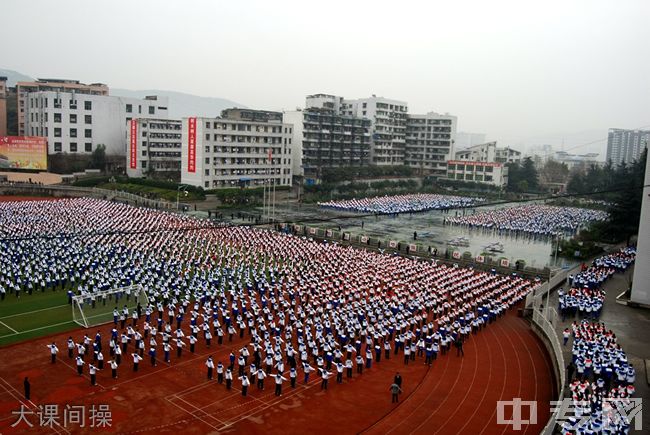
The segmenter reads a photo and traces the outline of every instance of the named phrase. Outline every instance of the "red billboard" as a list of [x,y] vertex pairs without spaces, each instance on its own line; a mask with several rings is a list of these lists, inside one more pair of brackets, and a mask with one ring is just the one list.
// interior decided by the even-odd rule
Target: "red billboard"
[[45,137],[23,136],[0,136],[0,169],[18,169],[41,170],[47,170],[47,140]]
[[188,167],[187,171],[192,173],[196,173],[196,131],[197,117],[189,117],[188,120]]
[[137,120],[133,118],[130,122],[130,169],[137,169]]

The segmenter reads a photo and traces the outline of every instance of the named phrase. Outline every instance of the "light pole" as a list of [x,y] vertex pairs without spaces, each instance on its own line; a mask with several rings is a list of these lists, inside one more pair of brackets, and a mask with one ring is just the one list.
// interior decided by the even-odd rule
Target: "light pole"
[[177,191],[177,196],[176,207],[177,211],[179,210],[180,202],[179,203],[180,197],[180,193],[182,188],[185,197],[189,196],[188,195],[188,191],[186,189],[187,186],[182,184],[178,186]]

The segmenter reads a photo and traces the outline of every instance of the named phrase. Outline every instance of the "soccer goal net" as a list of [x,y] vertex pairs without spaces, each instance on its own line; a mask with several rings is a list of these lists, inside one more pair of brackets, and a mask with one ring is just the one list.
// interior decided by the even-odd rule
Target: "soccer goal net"
[[[143,313],[149,301],[145,291],[140,284],[130,286],[95,292],[89,294],[72,296],[72,314],[74,322],[86,328],[112,322],[116,312],[118,319],[124,315],[126,321],[130,322],[134,311],[140,306]],[[124,314],[126,308],[129,314]]]

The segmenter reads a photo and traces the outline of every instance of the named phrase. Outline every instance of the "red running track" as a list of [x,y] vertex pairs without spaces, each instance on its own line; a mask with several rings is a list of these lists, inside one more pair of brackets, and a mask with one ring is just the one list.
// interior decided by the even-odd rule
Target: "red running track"
[[[401,355],[379,363],[339,385],[332,377],[328,391],[321,391],[319,380],[313,377],[307,385],[300,383],[294,390],[285,382],[282,396],[275,398],[271,379],[267,379],[265,390],[261,391],[252,386],[247,397],[241,397],[238,380],[231,391],[213,381],[206,381],[204,361],[208,355],[225,362],[231,349],[239,349],[246,340],[236,340],[232,345],[214,346],[210,349],[198,345],[196,354],[185,353],[181,359],[172,358],[171,364],[160,363],[153,369],[145,358],[139,373],[133,373],[129,357],[120,368],[118,380],[110,379],[110,369],[99,372],[98,386],[90,387],[87,374],[79,378],[63,349],[56,365],[49,364],[49,350],[44,346],[54,338],[40,339],[0,349],[0,433],[24,432],[27,427],[22,423],[19,431],[10,427],[17,419],[11,412],[19,409],[24,375],[32,381],[32,403],[24,403],[34,412],[43,404],[59,404],[61,413],[66,404],[108,404],[113,414],[113,433],[194,433],[313,434],[334,430],[338,433],[395,434],[455,433],[484,434],[516,433],[510,427],[496,423],[496,401],[516,398],[539,401],[537,424],[525,426],[517,433],[538,434],[549,417],[549,401],[554,398],[554,383],[549,359],[543,345],[531,330],[527,322],[510,312],[474,336],[465,344],[465,357],[457,357],[455,351],[438,358],[431,368],[426,368],[421,357],[405,366]],[[392,405],[388,388],[397,369],[404,378],[404,392],[398,405]],[[69,334],[59,334],[55,339],[61,349]],[[67,427],[70,432],[98,432],[89,428]],[[33,433],[45,431],[32,416]],[[104,337],[108,337],[109,325],[101,328]],[[62,426],[48,432],[67,433]],[[76,339],[83,334],[83,329],[72,333]]]

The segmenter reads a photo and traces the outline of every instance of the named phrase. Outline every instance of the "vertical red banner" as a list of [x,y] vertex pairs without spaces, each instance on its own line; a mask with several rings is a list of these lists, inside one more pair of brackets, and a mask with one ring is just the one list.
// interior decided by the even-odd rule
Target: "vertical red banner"
[[137,119],[132,119],[130,122],[130,169],[136,169],[137,167]]
[[188,172],[195,173],[196,171],[196,133],[197,117],[189,117],[188,122]]

